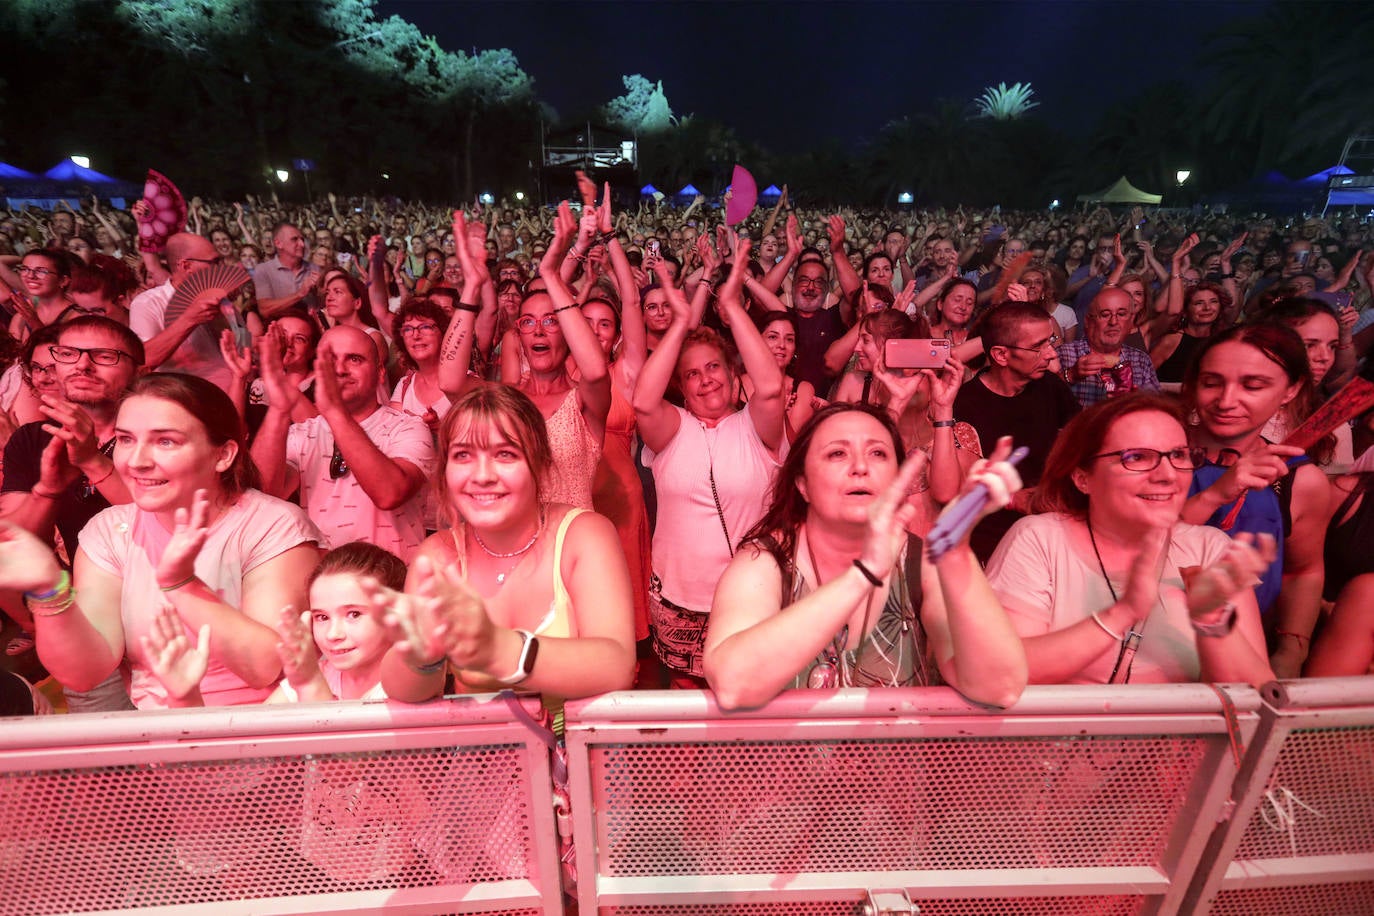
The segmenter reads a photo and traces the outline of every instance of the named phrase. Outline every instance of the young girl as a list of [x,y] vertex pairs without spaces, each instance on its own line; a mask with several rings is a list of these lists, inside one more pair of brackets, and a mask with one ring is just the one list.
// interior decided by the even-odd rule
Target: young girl
[[[370,612],[368,597],[359,581],[367,576],[390,588],[403,588],[406,572],[405,564],[388,550],[363,542],[353,542],[327,552],[309,578],[310,609],[298,615],[292,605],[282,608],[276,628],[280,639],[276,647],[285,676],[265,702],[274,703],[386,698],[380,683],[381,663],[392,643]],[[203,706],[198,685],[206,669],[208,629],[203,628],[196,646],[170,609],[163,610],[150,633],[141,639],[152,670],[176,706]]]

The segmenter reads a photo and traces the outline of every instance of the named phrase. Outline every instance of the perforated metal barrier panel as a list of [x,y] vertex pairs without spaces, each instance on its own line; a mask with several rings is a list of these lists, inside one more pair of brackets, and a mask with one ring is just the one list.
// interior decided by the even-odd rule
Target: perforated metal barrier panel
[[[1218,694],[1204,687],[1181,693],[1129,687],[1105,704],[1100,690],[1059,688],[1036,691],[1002,716],[981,712],[938,690],[788,693],[760,713],[727,716],[706,695],[661,697],[654,703],[629,693],[586,702],[569,711],[568,738],[582,913],[851,912],[872,886],[905,887],[924,913],[1130,913],[1176,907],[1208,833],[1193,828],[1217,821],[1236,768]],[[1258,696],[1242,690],[1243,727],[1253,729]]]
[[1236,783],[1236,814],[1209,845],[1188,899],[1197,912],[1218,914],[1337,914],[1341,916],[1374,916],[1374,677],[1283,682],[1266,686],[1256,735]]
[[[621,693],[568,704],[568,787],[554,786],[547,747],[503,698],[482,695],[421,705],[354,703],[5,720],[0,730],[0,914],[469,913],[647,916],[877,916],[864,903],[879,888],[885,902],[908,896],[923,916],[1186,914],[1374,916],[1374,678],[1272,685],[1264,693],[1230,687],[1035,688],[1002,714],[970,707],[949,689],[789,692],[762,710],[724,714],[704,692]],[[564,908],[559,828],[574,838],[578,906]],[[572,824],[555,819],[555,803],[571,791]],[[1246,748],[1238,771],[1232,741]]]
[[180,913],[275,912],[451,912],[560,913],[547,748],[500,703],[467,700],[426,706],[333,704],[326,706],[162,714],[134,713],[36,723],[67,731],[93,724],[98,733],[84,736],[85,747],[38,747],[32,721],[6,735],[0,767],[0,912],[18,914],[155,910]]

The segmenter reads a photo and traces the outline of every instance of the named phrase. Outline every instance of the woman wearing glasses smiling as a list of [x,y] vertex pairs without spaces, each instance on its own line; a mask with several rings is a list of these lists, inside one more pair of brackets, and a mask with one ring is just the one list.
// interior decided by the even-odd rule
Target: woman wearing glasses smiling
[[1233,540],[1217,529],[1179,522],[1194,470],[1203,463],[1204,451],[1190,446],[1176,401],[1142,392],[1104,402],[1081,413],[1064,429],[1048,458],[1031,506],[1038,514],[1019,520],[1002,540],[988,567],[988,579],[1026,645],[1030,683],[1246,682],[1257,685],[1272,679],[1253,588],[1275,549],[1271,538],[1242,535]]
[[54,323],[73,303],[67,293],[71,272],[71,256],[62,251],[48,250],[34,250],[25,254],[20,265],[12,271],[8,268],[0,267],[0,277],[11,289],[11,300],[17,311],[8,330],[16,339],[22,340],[39,327]]

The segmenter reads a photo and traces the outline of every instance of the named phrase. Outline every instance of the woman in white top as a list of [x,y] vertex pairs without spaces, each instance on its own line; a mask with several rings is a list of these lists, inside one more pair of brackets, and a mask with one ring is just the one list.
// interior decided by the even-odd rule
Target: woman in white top
[[227,395],[204,378],[159,372],[135,381],[121,406],[116,423],[113,462],[134,501],[102,511],[82,531],[70,578],[47,547],[29,534],[6,524],[0,531],[0,586],[25,591],[35,620],[38,655],[46,668],[64,685],[82,691],[101,683],[126,659],[132,671],[131,698],[140,708],[168,706],[167,696],[149,668],[140,637],[148,634],[161,608],[170,605],[183,626],[193,633],[208,625],[209,670],[201,686],[207,706],[262,702],[271,692],[281,672],[273,625],[284,602],[304,606],[307,576],[316,563],[321,535],[299,508],[254,490],[258,472],[247,452],[242,424]]

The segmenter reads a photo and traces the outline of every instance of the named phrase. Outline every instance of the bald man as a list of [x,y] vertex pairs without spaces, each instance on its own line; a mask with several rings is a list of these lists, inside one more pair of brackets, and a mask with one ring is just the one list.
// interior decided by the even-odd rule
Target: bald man
[[212,243],[204,237],[190,233],[177,233],[168,240],[165,253],[170,279],[160,286],[147,290],[134,298],[130,304],[129,325],[144,343],[147,369],[151,370],[183,372],[200,376],[227,390],[232,376],[220,350],[218,338],[208,323],[220,314],[219,304],[224,295],[224,290],[207,290],[201,293],[184,312],[171,322],[166,321],[165,314],[176,286],[192,274],[216,263],[219,257]]
[[1083,325],[1084,336],[1058,348],[1061,373],[1082,407],[1086,408],[1107,399],[1135,391],[1159,392],[1160,386],[1151,358],[1143,350],[1124,344],[1125,339],[1134,329],[1135,308],[1131,296],[1119,287],[1103,287],[1089,305]]
[[422,419],[380,403],[377,393],[382,370],[375,343],[364,331],[342,325],[325,332],[318,346],[315,365],[315,405],[320,414],[300,423],[290,423],[291,411],[303,393],[282,372],[279,331],[268,332],[259,348],[262,378],[267,390],[269,409],[251,449],[263,476],[263,490],[285,499],[299,489],[300,504],[325,535],[330,548],[361,539],[391,551],[408,563],[426,535],[422,492],[436,465],[432,435]]

